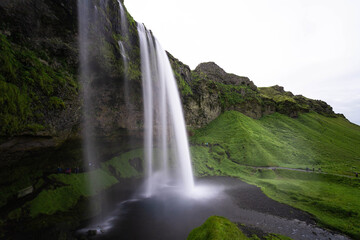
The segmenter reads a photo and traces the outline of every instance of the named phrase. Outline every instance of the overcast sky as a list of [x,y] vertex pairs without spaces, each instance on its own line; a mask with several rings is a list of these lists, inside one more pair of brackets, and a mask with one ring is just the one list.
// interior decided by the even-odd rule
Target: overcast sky
[[125,5],[136,21],[145,23],[148,29],[151,29],[164,48],[177,58],[194,69],[200,62],[214,61],[227,72],[249,77],[259,87],[278,85],[284,86],[285,90],[311,98],[324,100],[333,107],[335,112],[344,114],[350,121],[360,125],[360,0],[354,0],[209,0],[125,0]]

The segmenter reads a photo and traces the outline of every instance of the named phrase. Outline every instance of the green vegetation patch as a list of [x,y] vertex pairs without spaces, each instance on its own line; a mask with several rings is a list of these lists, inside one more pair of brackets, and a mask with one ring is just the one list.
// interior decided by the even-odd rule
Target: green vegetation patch
[[138,150],[133,150],[120,155],[120,156],[113,158],[110,160],[102,164],[102,168],[110,172],[115,171],[111,174],[114,174],[114,172],[117,177],[126,178],[138,177],[142,176],[142,172],[140,172],[131,165],[130,162],[131,159],[140,159],[142,163],[142,161],[144,153],[143,154],[143,149],[136,149]]
[[175,77],[178,83],[178,87],[180,91],[182,96],[192,95],[193,93],[191,87],[189,85],[177,71],[174,71]]
[[359,200],[360,196],[360,182],[358,179],[336,176],[328,174],[322,174],[301,172],[297,172],[286,170],[275,170],[277,171],[267,170],[272,172],[276,176],[272,178],[263,178],[265,177],[256,178],[257,173],[251,177],[244,177],[248,181],[261,187],[265,194],[278,201],[292,206],[308,212],[314,215],[323,225],[346,233],[356,238],[360,238],[360,230],[358,223],[360,220],[360,204]]
[[192,230],[189,235],[187,239],[190,240],[245,240],[249,238],[240,231],[236,225],[227,219],[223,217],[217,216],[211,216],[206,220],[204,224],[199,227]]
[[[204,224],[199,227],[192,230],[189,235],[187,239],[190,240],[259,240],[260,238],[254,234],[250,237],[247,237],[237,226],[237,225],[225,218],[220,216],[211,216],[206,220]],[[291,240],[291,238],[278,234],[271,233],[262,237],[262,239],[273,240]]]
[[[360,148],[360,127],[349,122],[342,117],[334,118],[329,118],[316,113],[301,114],[298,119],[293,119],[284,115],[276,113],[258,120],[251,119],[238,112],[226,112],[204,128],[196,130],[194,135],[191,139],[193,145],[191,149],[194,171],[197,176],[218,175],[237,177],[249,183],[257,185],[270,197],[276,200],[307,212],[315,216],[322,225],[345,233],[355,238],[360,238],[360,228],[358,224],[360,220],[360,181],[355,176],[354,172],[360,172]],[[308,167],[311,171],[303,172],[294,170],[276,169],[256,169],[256,166],[274,166],[304,169]]]
[[[101,169],[90,172],[77,174],[55,174],[50,176],[50,178],[56,181],[61,182],[64,186],[59,187],[42,191],[36,198],[27,204],[30,211],[29,215],[32,217],[36,217],[40,214],[45,214],[50,215],[55,213],[58,211],[66,211],[76,205],[81,196],[88,197],[94,195],[118,182],[116,178],[110,175],[105,171]],[[96,181],[92,181],[91,179],[96,179]]]
[[[9,136],[25,131],[31,131],[35,132],[43,129],[44,112],[48,109],[63,109],[65,106],[62,96],[68,93],[77,93],[77,84],[74,76],[67,72],[63,66],[51,67],[45,54],[38,54],[30,50],[23,46],[18,46],[10,42],[5,35],[0,34],[0,131],[0,135]],[[45,59],[40,58],[39,55],[45,58]]]
[[294,99],[292,94],[288,92],[282,92],[278,91],[273,87],[261,87],[257,89],[259,89],[261,96],[267,98],[272,99],[276,102],[282,102],[287,101],[291,102],[296,103],[296,100]]
[[[30,217],[34,218],[41,214],[51,215],[57,212],[65,212],[75,206],[81,198],[85,197],[85,198],[97,195],[102,191],[110,187],[118,182],[118,178],[123,178],[140,177],[143,173],[132,166],[130,162],[133,159],[137,159],[136,164],[140,165],[139,160],[142,162],[143,156],[143,149],[138,149],[121,154],[121,155],[101,164],[101,167],[95,170],[89,172],[74,174],[53,174],[49,176],[50,180],[54,182],[51,187],[44,190],[33,200],[25,204],[25,206],[20,210],[13,211],[9,216],[16,219],[24,209],[28,209]],[[42,185],[41,180],[38,184]]]
[[238,85],[238,86],[234,85],[230,85],[224,84],[217,82],[215,82],[216,85],[219,91],[220,98],[220,102],[223,109],[226,109],[230,107],[235,105],[240,104],[246,101],[254,101],[254,100],[260,103],[262,102],[260,97],[258,93],[247,86]]
[[[249,183],[259,186],[265,194],[275,200],[289,205],[307,212],[316,217],[320,224],[326,227],[348,234],[356,239],[360,237],[360,226],[356,223],[360,222],[360,203],[358,200],[360,197],[360,183],[359,179],[314,172],[303,172],[291,170],[275,169],[258,169],[248,166],[242,166],[231,160],[225,158],[220,162],[213,158],[210,152],[211,148],[202,146],[193,146],[191,149],[193,160],[193,168],[196,176],[220,176],[218,175],[236,177]],[[200,160],[199,155],[205,155]]]
[[223,114],[202,129],[194,130],[194,136],[190,138],[193,143],[200,144],[209,143],[213,145],[218,144],[229,154],[231,159],[236,162],[243,165],[260,166],[275,166],[304,169],[309,168],[321,169],[326,172],[354,176],[355,171],[360,172],[360,148],[356,147],[360,145],[360,127],[350,123],[343,118],[329,118],[316,113],[310,113],[302,114],[296,119],[277,113],[264,117],[259,120],[255,120],[235,111],[230,111]]

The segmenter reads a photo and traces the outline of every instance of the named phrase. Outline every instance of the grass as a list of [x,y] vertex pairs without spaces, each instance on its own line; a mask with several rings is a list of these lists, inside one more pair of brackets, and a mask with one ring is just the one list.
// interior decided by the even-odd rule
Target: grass
[[190,240],[245,240],[250,239],[240,231],[236,225],[227,219],[223,217],[216,216],[212,216],[207,219],[203,225],[199,227],[192,230],[189,235],[187,239]]
[[291,102],[296,103],[295,99],[292,96],[285,92],[286,93],[282,93],[276,90],[275,88],[271,87],[260,87],[262,88],[258,88],[262,97],[273,99],[276,102],[280,102],[287,101]]
[[[143,157],[143,149],[127,152],[121,155],[101,164],[101,168],[88,172],[76,174],[54,174],[49,177],[53,181],[57,182],[59,186],[44,190],[33,200],[25,204],[24,209],[28,209],[30,217],[34,218],[41,214],[50,215],[60,211],[62,212],[66,212],[77,204],[80,198],[86,197],[85,198],[97,195],[102,191],[110,187],[118,182],[118,178],[124,178],[139,177],[143,173],[140,173],[130,165],[128,160],[130,159]],[[18,216],[20,210],[17,210],[9,214],[9,217],[14,218]]]
[[139,158],[142,159],[144,154],[142,149],[136,149],[138,150],[134,150],[127,152],[104,163],[103,162],[102,168],[108,170],[106,171],[110,171],[109,167],[115,170],[115,174],[117,177],[126,178],[130,178],[139,177],[143,174],[142,173],[137,171],[129,162],[129,159]]
[[[355,238],[360,238],[360,202],[359,179],[336,175],[334,174],[354,175],[352,171],[360,170],[359,162],[360,150],[356,147],[360,145],[360,127],[350,123],[344,118],[329,118],[315,113],[301,114],[297,120],[280,114],[274,114],[255,121],[237,112],[226,112],[204,128],[197,130],[191,140],[195,146],[191,147],[195,174],[199,176],[214,175],[221,175],[237,177],[249,183],[259,186],[266,195],[278,201],[308,212],[317,218],[322,225],[345,233]],[[324,174],[313,172],[304,172],[285,170],[269,170],[265,169],[257,170],[250,166],[277,166],[297,168],[314,167],[321,167],[323,171],[333,174]],[[199,145],[204,143],[210,143],[209,147]],[[225,155],[221,152],[225,150]]]
[[318,100],[309,99],[301,95],[294,96],[291,92],[282,91],[280,86],[273,86],[271,87],[264,87],[258,88],[260,95],[264,101],[270,100],[275,102],[277,111],[284,114],[289,115],[293,114],[295,112],[306,112],[313,111],[329,117],[336,117],[333,111],[331,106],[330,106],[325,102]]
[[228,85],[216,82],[215,83],[215,84],[219,90],[220,100],[220,104],[221,102],[222,109],[226,109],[230,107],[244,102],[254,100],[261,104],[261,100],[260,97],[257,92],[253,91],[250,87],[246,86],[244,86]]
[[219,144],[230,154],[231,159],[242,165],[261,166],[277,166],[295,168],[320,168],[327,172],[339,174],[352,175],[354,171],[360,171],[360,148],[358,148],[360,141],[360,127],[350,123],[343,118],[329,118],[316,113],[301,114],[297,120],[278,113],[267,116],[259,120],[255,120],[244,115],[238,112],[230,111],[224,113],[204,128],[196,130],[194,135],[191,139],[192,143],[201,144],[207,142],[213,144]]
[[[204,224],[199,227],[192,230],[188,236],[187,240],[256,240],[261,239],[255,235],[248,237],[237,227],[238,226],[225,218],[220,216],[210,216],[204,223]],[[263,237],[262,235],[263,239],[272,240],[290,240],[292,239],[278,234],[271,233]]]
[[[314,215],[323,224],[334,229],[339,230],[357,238],[360,236],[360,230],[358,223],[360,220],[360,203],[358,200],[360,197],[360,190],[359,192],[360,183],[357,179],[353,179],[331,175],[327,175],[312,173],[296,172],[285,170],[278,170],[274,171],[270,170],[262,170],[261,175],[257,172],[254,177],[249,178],[249,181],[261,187],[264,193],[278,201],[282,202],[306,211]],[[263,176],[264,172],[270,172],[274,176],[269,177]]]
[[[64,186],[53,189],[43,190],[36,198],[27,204],[30,211],[29,215],[34,218],[40,214],[45,214],[50,215],[55,213],[59,211],[66,211],[77,204],[77,203],[81,196],[87,197],[92,196],[109,187],[118,182],[116,178],[110,175],[100,168],[96,170],[88,173],[65,175],[67,174],[55,174],[51,176],[51,178],[60,182],[66,185]],[[90,189],[88,185],[89,179],[96,179],[96,180]]]

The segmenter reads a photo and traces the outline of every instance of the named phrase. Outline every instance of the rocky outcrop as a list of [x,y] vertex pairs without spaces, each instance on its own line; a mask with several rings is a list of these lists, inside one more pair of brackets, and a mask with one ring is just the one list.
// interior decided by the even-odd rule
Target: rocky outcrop
[[294,94],[288,91],[285,91],[283,87],[276,85],[276,86],[259,88],[260,96],[265,100],[269,100],[275,103],[275,110],[280,113],[285,114],[291,117],[297,117],[301,113],[312,111],[316,112],[323,115],[330,117],[334,117],[337,115],[333,111],[331,106],[326,103],[322,101],[318,100],[309,99],[301,95],[294,96]]
[[239,85],[248,87],[254,91],[256,91],[257,87],[255,85],[249,78],[226,73],[223,69],[213,62],[209,62],[205,63],[202,63],[198,65],[194,71],[195,73],[199,74],[203,73],[205,74],[207,79],[211,81],[217,82],[228,85],[232,85],[239,86]]
[[295,96],[291,92],[285,91],[283,87],[276,85],[272,87],[264,88],[259,88],[251,81],[246,77],[242,77],[227,73],[213,62],[202,63],[197,66],[195,70],[190,71],[189,67],[185,65],[170,55],[170,59],[177,79],[182,98],[186,121],[187,125],[191,128],[196,128],[204,126],[221,114],[222,112],[232,110],[238,111],[252,118],[257,119],[270,114],[277,112],[296,118],[301,113],[312,111],[331,117],[336,116],[331,107],[323,101],[309,99],[299,95]]

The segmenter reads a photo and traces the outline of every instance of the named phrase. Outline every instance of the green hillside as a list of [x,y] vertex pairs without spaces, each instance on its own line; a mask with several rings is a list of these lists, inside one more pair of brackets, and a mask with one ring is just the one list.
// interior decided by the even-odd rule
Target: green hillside
[[[196,228],[191,231],[187,239],[188,240],[260,240],[258,236],[254,234],[250,237],[248,237],[240,230],[236,224],[223,217],[219,216],[210,216],[201,226]],[[291,238],[282,235],[270,233],[271,234],[263,235],[261,239],[270,240],[291,240]]]
[[219,144],[229,154],[231,159],[236,162],[243,165],[260,166],[276,166],[294,168],[321,168],[324,172],[348,175],[353,175],[355,171],[360,171],[360,127],[349,122],[345,119],[341,117],[333,118],[329,118],[316,113],[310,113],[302,114],[296,119],[291,118],[277,113],[264,117],[259,120],[255,120],[244,115],[238,112],[230,111],[224,113],[206,127],[195,131],[194,135],[191,139],[192,142],[198,144],[208,143],[213,144]]
[[[358,224],[360,220],[360,180],[353,175],[360,170],[360,127],[349,122],[342,117],[330,118],[314,113],[301,114],[297,120],[280,114],[274,114],[256,121],[238,112],[225,112],[207,126],[196,131],[191,139],[193,145],[191,149],[194,171],[197,176],[218,175],[237,177],[249,183],[259,186],[265,194],[274,199],[305,211],[313,215],[320,224],[347,234],[356,239],[360,238],[360,228]],[[274,166],[294,168],[310,168],[310,171],[299,171],[295,169],[276,169]],[[274,168],[267,169],[259,168],[256,166],[271,166]],[[316,171],[311,170],[316,167]],[[322,171],[317,170],[321,167]]]

